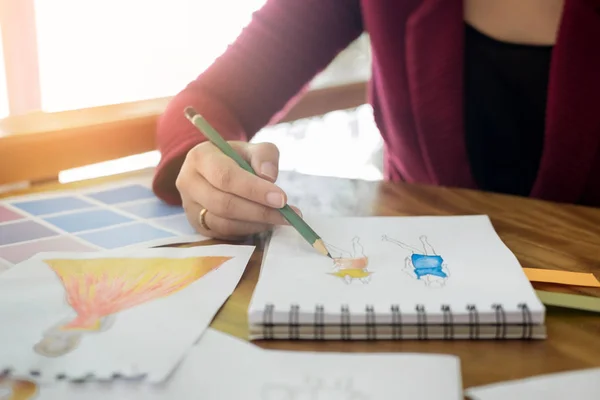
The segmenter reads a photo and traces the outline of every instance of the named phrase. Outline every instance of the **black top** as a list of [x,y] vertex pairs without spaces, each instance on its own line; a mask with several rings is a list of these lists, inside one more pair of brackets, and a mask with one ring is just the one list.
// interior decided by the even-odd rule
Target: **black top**
[[536,177],[542,150],[545,125],[545,115],[549,70],[552,51],[552,46],[535,46],[514,44],[497,41],[483,34],[467,24],[465,40],[465,115],[466,142],[473,176],[479,186],[482,190],[528,196]]

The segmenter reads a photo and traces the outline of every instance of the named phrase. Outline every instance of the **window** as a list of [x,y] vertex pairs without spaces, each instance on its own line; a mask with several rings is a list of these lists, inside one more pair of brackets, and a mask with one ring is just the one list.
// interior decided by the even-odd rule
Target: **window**
[[42,109],[50,112],[68,110],[170,96],[174,95],[212,63],[240,33],[242,28],[249,22],[253,12],[264,4],[265,0],[169,0],[157,1],[135,0],[35,0],[35,6]]
[[4,53],[2,43],[1,28],[0,31],[0,119],[1,119],[7,116],[9,112],[8,101],[8,96],[6,80],[6,76],[4,58]]
[[[253,13],[268,0],[14,0],[0,1],[0,20],[3,30],[5,64],[0,53],[0,119],[0,129],[7,133],[0,142],[0,185],[18,180],[44,180],[59,177],[62,182],[122,172],[156,165],[159,156],[155,149],[155,120],[169,97],[177,93],[221,55],[251,19]],[[322,117],[308,118],[335,110],[363,105],[362,89],[370,74],[370,43],[367,35],[363,35],[312,81],[311,86],[315,90],[342,85],[344,95],[334,89],[325,97],[315,97],[291,118],[304,120],[266,128],[253,138],[255,142],[269,140],[280,146],[283,156],[282,169],[307,173],[368,179],[381,179],[380,165],[382,141],[375,127],[370,108],[337,112]],[[345,150],[334,154],[314,154],[312,147],[324,141]],[[302,149],[304,153],[300,158],[294,150]]]

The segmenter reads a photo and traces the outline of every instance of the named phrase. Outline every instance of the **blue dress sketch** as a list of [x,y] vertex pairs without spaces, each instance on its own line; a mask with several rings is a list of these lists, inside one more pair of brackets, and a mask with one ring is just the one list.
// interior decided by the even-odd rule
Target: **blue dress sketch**
[[426,286],[444,286],[449,276],[449,271],[443,258],[435,252],[435,250],[428,240],[427,236],[423,235],[419,238],[422,245],[420,249],[391,238],[386,235],[382,235],[382,240],[395,244],[412,253],[405,258],[404,270],[412,277],[424,282]]

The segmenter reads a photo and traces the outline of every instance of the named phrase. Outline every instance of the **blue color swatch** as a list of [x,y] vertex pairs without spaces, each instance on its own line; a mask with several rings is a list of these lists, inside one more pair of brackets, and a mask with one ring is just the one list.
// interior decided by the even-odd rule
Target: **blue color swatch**
[[112,249],[142,243],[148,241],[166,238],[175,237],[172,233],[159,229],[143,223],[135,223],[137,224],[124,225],[99,231],[79,234],[77,236],[91,243],[106,249]]
[[141,218],[148,219],[170,216],[178,214],[184,214],[184,209],[179,206],[171,206],[157,199],[150,201],[138,202],[131,204],[120,206],[118,207],[122,210],[137,216]]
[[123,187],[101,191],[85,194],[89,197],[106,204],[116,204],[144,199],[155,198],[154,194],[150,188],[140,185],[130,185]]
[[162,218],[158,220],[154,220],[153,223],[161,226],[165,228],[173,230],[180,233],[184,235],[189,235],[196,234],[195,229],[191,225],[187,219],[186,214],[180,214],[172,217]]
[[109,210],[99,209],[94,210],[59,215],[59,216],[45,218],[46,221],[61,229],[70,233],[82,232],[83,231],[102,228],[133,221],[132,219]]
[[58,232],[54,231],[49,228],[32,221],[26,220],[28,221],[22,221],[0,225],[0,245],[4,245],[17,243],[32,240],[44,238],[58,235]]
[[95,205],[79,198],[68,196],[60,196],[62,197],[57,197],[11,203],[11,205],[36,216],[44,215],[93,207]]

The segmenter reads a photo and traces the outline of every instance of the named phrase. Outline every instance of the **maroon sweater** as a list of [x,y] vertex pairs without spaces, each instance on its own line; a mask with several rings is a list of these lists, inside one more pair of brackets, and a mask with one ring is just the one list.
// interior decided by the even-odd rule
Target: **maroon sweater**
[[[195,107],[229,140],[248,140],[262,127],[277,120],[296,100],[314,76],[322,70],[345,48],[364,31],[369,32],[373,56],[372,77],[369,86],[369,100],[385,144],[385,176],[388,180],[478,189],[471,172],[464,139],[463,94],[463,60],[464,32],[462,0],[269,0],[263,8],[255,13],[250,24],[219,59],[172,100],[159,121],[157,139],[162,156],[154,181],[154,189],[157,195],[168,203],[179,204],[180,198],[175,186],[175,176],[187,151],[204,139],[184,117],[183,110],[188,105]],[[537,177],[529,196],[554,201],[600,206],[600,0],[566,0],[560,27],[551,62],[546,112],[544,147]]]

